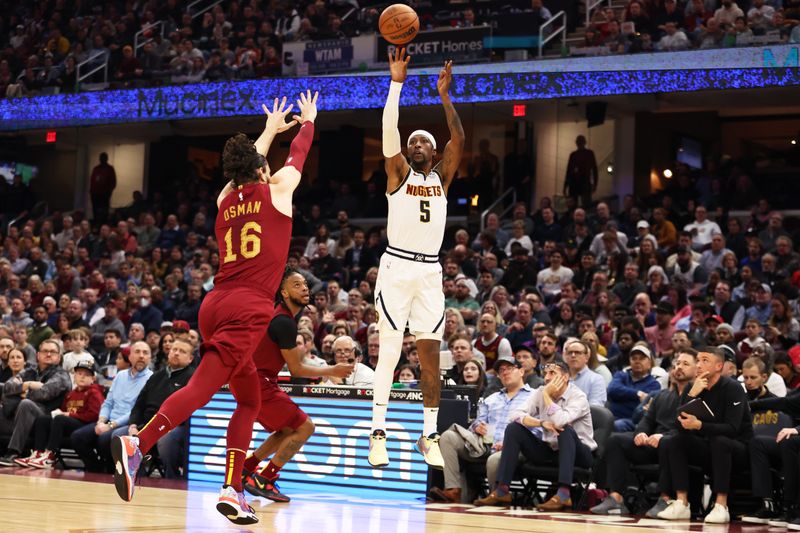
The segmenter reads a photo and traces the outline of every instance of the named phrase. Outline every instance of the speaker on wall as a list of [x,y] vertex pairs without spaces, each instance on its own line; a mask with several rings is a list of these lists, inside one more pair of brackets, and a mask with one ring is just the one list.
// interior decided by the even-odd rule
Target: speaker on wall
[[589,128],[604,124],[607,107],[607,103],[600,101],[594,101],[586,103],[586,109],[585,113]]

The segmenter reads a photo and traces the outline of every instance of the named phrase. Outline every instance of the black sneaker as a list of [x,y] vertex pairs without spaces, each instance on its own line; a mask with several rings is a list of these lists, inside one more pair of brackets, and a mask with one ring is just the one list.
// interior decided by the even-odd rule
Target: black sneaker
[[0,457],[0,466],[7,467],[16,466],[15,459],[20,458],[19,454],[17,454],[12,452]]
[[789,508],[785,508],[783,512],[772,518],[767,520],[768,526],[779,527],[786,527],[795,520],[797,519],[797,512],[795,508],[791,507]]
[[264,477],[253,472],[246,480],[244,484],[244,489],[252,495],[263,497],[276,502],[289,502],[290,498],[279,491],[276,481],[271,481]]
[[749,523],[766,524],[771,520],[777,519],[782,514],[776,511],[774,505],[770,505],[762,502],[762,505],[756,512],[751,515],[746,515],[741,518],[742,522]]

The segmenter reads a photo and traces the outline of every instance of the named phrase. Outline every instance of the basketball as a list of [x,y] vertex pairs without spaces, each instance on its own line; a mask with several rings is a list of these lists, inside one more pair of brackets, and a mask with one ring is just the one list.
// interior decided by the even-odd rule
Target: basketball
[[417,13],[410,6],[403,4],[393,4],[385,9],[381,14],[379,21],[379,30],[384,39],[393,44],[398,45],[404,45],[411,41],[419,33],[419,19]]

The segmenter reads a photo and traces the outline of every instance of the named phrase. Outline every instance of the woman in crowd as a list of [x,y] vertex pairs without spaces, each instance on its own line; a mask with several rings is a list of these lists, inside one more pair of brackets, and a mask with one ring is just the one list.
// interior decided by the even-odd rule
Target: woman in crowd
[[669,280],[663,268],[658,265],[652,265],[647,271],[647,278],[646,282],[647,286],[647,293],[650,298],[651,302],[656,303],[667,296],[669,285]]
[[788,349],[795,345],[800,337],[800,324],[797,319],[793,318],[792,311],[786,296],[780,293],[773,294],[771,305],[772,313],[765,329],[766,337],[775,349]]
[[352,232],[350,228],[345,227],[341,230],[339,238],[335,246],[335,252],[334,257],[340,260],[343,260],[346,254],[347,250],[353,248],[354,244],[352,236]]
[[404,364],[399,367],[395,378],[394,382],[403,384],[416,385],[419,379],[418,370],[417,368],[410,364]]
[[174,341],[174,334],[171,332],[166,332],[159,338],[158,349],[153,360],[156,371],[161,369],[166,365],[168,356]]
[[501,285],[497,285],[492,290],[490,294],[490,298],[497,305],[498,311],[504,320],[504,323],[511,323],[513,320],[516,312],[514,307],[509,300],[509,294],[506,288]]
[[445,351],[449,349],[448,344],[448,340],[459,330],[465,330],[465,323],[462,315],[456,308],[447,308],[445,311],[445,315],[443,335],[440,347],[440,351]]
[[557,313],[553,320],[553,324],[554,334],[560,339],[565,339],[569,337],[573,337],[577,335],[577,328],[575,322],[575,318],[574,307],[572,303],[568,301],[562,301],[557,304]]
[[496,330],[497,334],[504,337],[508,327],[504,322],[502,315],[500,313],[496,303],[489,298],[481,307],[480,315],[487,313],[493,315],[495,319],[497,326]]
[[473,385],[477,387],[479,397],[482,395],[486,385],[486,374],[482,366],[475,360],[471,360],[464,363],[458,383],[460,385]]
[[9,351],[7,364],[12,376],[3,384],[2,396],[0,396],[0,435],[11,435],[13,431],[16,411],[22,399],[22,393],[21,386],[23,382],[34,380],[36,375],[35,370],[31,367],[26,366],[25,354],[17,348],[13,348]]
[[775,354],[773,366],[773,371],[782,377],[788,391],[795,389],[800,388],[800,373],[798,373],[791,357],[785,352],[779,352]]
[[603,377],[607,384],[610,383],[613,377],[610,371],[603,363],[606,359],[605,355],[606,351],[605,347],[600,344],[597,334],[588,330],[581,336],[580,340],[587,344],[590,349],[590,356],[587,366],[594,371]]
[[318,246],[321,243],[326,243],[328,248],[329,255],[335,256],[336,252],[336,241],[330,237],[330,234],[327,225],[322,223],[317,226],[316,231],[314,236],[310,238],[305,249],[304,256],[311,259],[317,256]]
[[735,287],[741,283],[741,277],[739,271],[738,261],[735,254],[733,252],[729,251],[724,253],[722,263],[721,279],[727,281],[731,287]]

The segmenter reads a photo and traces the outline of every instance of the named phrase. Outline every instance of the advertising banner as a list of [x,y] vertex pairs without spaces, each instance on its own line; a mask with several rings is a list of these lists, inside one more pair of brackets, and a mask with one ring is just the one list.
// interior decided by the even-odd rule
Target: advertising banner
[[[411,42],[406,45],[407,52],[412,56],[412,66],[418,66],[443,63],[447,60],[452,60],[456,64],[468,61],[473,62],[477,61],[488,60],[491,52],[484,45],[484,38],[490,37],[492,29],[488,26],[478,26],[469,28],[447,28],[421,32]],[[377,39],[377,61],[382,62],[388,62],[388,53],[394,51],[395,46],[389,43],[381,37]]]
[[[376,497],[387,498],[414,499],[425,495],[427,488],[427,466],[419,453],[414,450],[415,441],[422,431],[423,417],[421,401],[403,401],[395,398],[389,408],[386,427],[390,437],[388,448],[390,468],[374,469],[367,463],[372,406],[371,389],[367,395],[364,389],[339,389],[345,396],[340,398],[333,387],[304,386],[306,394],[318,394],[324,397],[294,396],[294,400],[313,420],[316,430],[301,450],[281,471],[281,487],[307,491],[361,494],[370,493]],[[236,404],[232,394],[221,391],[203,408],[195,412],[190,422],[188,477],[190,481],[220,483],[224,475],[227,426]],[[257,447],[270,434],[256,423],[253,434],[253,446]]]
[[375,51],[375,35],[369,35],[350,38],[328,40],[285,43],[283,47],[283,64],[282,71],[283,75],[297,75],[301,76],[350,71],[361,68],[365,69],[374,63]]

